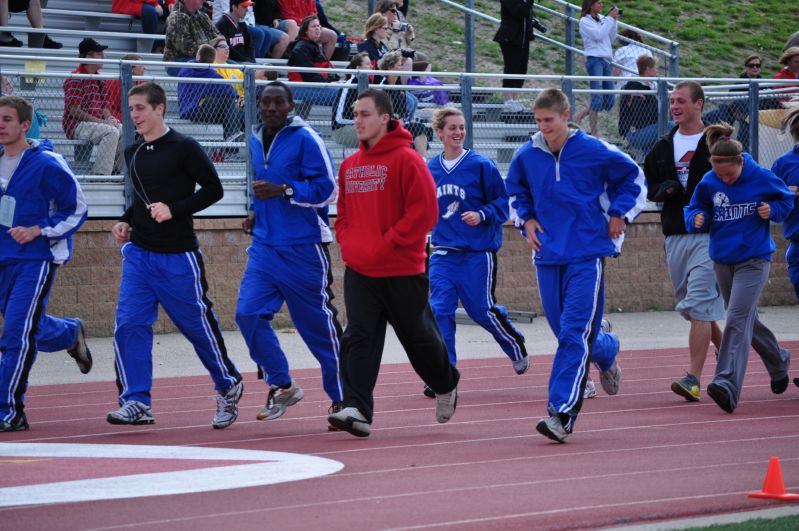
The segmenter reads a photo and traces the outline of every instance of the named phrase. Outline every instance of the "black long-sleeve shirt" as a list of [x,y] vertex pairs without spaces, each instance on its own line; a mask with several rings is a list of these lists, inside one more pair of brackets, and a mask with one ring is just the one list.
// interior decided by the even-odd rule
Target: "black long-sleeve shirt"
[[[139,142],[125,148],[125,157],[128,167],[128,175],[135,190],[133,203],[119,220],[131,224],[131,241],[144,249],[162,253],[178,253],[196,250],[199,245],[193,229],[193,215],[219,201],[224,193],[219,177],[213,164],[198,143],[193,139],[170,129],[166,134],[151,142]],[[151,216],[147,203],[164,202],[171,211],[172,219],[161,223],[156,222]]]

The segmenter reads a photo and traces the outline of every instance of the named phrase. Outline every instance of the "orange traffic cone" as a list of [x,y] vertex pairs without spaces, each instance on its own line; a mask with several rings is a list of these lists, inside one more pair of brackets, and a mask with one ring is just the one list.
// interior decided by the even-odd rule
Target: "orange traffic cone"
[[761,498],[782,500],[791,501],[799,501],[799,494],[792,494],[786,492],[785,486],[778,457],[772,456],[770,460],[762,489],[760,492],[749,492],[748,496],[754,498]]

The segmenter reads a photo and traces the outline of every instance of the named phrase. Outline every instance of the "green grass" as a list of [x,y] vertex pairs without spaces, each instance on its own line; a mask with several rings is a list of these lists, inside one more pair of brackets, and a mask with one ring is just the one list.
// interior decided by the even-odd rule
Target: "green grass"
[[699,527],[691,528],[685,531],[711,530],[712,531],[794,531],[799,529],[799,516],[789,516],[769,520],[763,519],[752,520],[736,524],[713,525],[708,527]]
[[[764,59],[763,77],[771,77],[780,67],[777,61],[787,38],[796,30],[796,0],[696,0],[638,0],[628,3],[618,0],[619,5],[625,8],[623,21],[680,42],[681,75],[685,77],[737,77],[742,70],[742,59],[751,53],[760,53]],[[435,70],[462,70],[464,66],[464,45],[463,15],[451,7],[433,0],[412,0],[409,21],[415,26],[417,37],[415,47],[430,56]],[[324,0],[326,11],[339,29],[353,36],[362,37],[367,2],[348,0]],[[502,69],[501,53],[492,39],[496,26],[479,18],[476,22],[476,63],[478,72],[500,73]],[[529,72],[533,74],[562,74],[564,66],[564,53],[559,49],[536,41],[533,45]],[[563,26],[559,19],[540,13],[539,17],[549,28],[548,35],[563,41]],[[497,0],[473,0],[476,9],[498,18],[499,10]],[[577,74],[583,74],[582,60],[578,60]],[[545,0],[541,0],[540,4],[559,9]]]

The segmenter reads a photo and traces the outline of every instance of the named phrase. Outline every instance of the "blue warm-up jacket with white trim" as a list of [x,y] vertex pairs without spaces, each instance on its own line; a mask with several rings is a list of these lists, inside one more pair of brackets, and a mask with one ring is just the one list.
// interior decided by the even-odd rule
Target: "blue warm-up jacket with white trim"
[[[52,142],[31,140],[29,149],[25,150],[15,171],[12,175],[5,190],[0,189],[0,197],[7,195],[13,197],[16,201],[12,226],[30,227],[38,225],[42,232],[41,236],[24,245],[19,244],[6,232],[10,227],[0,227],[0,264],[24,261],[49,261],[61,265],[71,259],[72,245],[71,236],[87,218],[87,206],[84,196],[75,176],[62,156],[52,151]],[[4,155],[0,147],[0,156]]]
[[[441,160],[443,154],[430,160],[428,166],[436,184],[436,193],[439,209],[439,220],[432,234],[432,242],[438,247],[444,247],[475,251],[497,251],[502,245],[502,225],[508,218],[509,213],[508,198],[502,178],[495,164],[489,159],[474,151],[467,150],[456,166],[447,171]],[[479,212],[483,221],[474,227],[467,225],[460,216],[467,211]]]
[[[794,195],[782,180],[767,169],[761,168],[748,153],[743,153],[744,165],[740,177],[731,184],[726,184],[712,170],[705,175],[697,186],[688,206],[684,207],[684,215],[687,232],[710,232],[709,255],[714,262],[725,264],[734,264],[757,258],[770,261],[776,247],[771,237],[769,220],[762,219],[756,210],[763,201],[771,206],[770,221],[781,222],[793,208]],[[700,212],[704,214],[704,224],[699,228],[694,228],[694,218]]]
[[557,157],[547,147],[542,133],[537,133],[517,151],[510,165],[505,185],[519,226],[531,219],[536,219],[541,225],[544,232],[537,234],[542,248],[533,256],[537,264],[563,264],[616,255],[620,252],[621,238],[612,241],[608,233],[609,217],[623,218],[631,223],[646,205],[646,187],[644,174],[631,158],[613,146],[573,128]]
[[[789,186],[799,186],[799,143],[788,152],[779,157],[773,164],[771,170]],[[793,209],[783,221],[783,232],[786,239],[794,241],[799,241],[799,198],[795,198]]]
[[332,234],[328,222],[327,205],[336,200],[337,190],[336,172],[331,158],[322,138],[298,116],[290,119],[285,127],[278,131],[265,157],[263,139],[263,125],[255,126],[251,135],[250,149],[255,180],[265,180],[275,184],[286,184],[295,191],[292,200],[277,199],[261,200],[254,198],[251,207],[255,215],[255,224],[253,228],[254,242],[274,246],[332,242]]

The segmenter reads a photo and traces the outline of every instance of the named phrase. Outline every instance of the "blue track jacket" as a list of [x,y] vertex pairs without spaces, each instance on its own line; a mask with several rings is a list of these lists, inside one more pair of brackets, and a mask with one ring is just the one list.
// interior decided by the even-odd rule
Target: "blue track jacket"
[[53,151],[50,140],[29,140],[30,147],[24,152],[17,168],[9,180],[7,189],[0,191],[0,197],[7,195],[16,199],[13,226],[29,227],[39,225],[42,235],[25,245],[18,244],[7,232],[10,227],[0,226],[0,265],[24,261],[48,261],[58,264],[66,263],[71,257],[72,245],[71,236],[87,218],[87,205],[81,189],[74,175],[63,157]]
[[522,227],[527,220],[536,219],[544,230],[538,236],[542,246],[533,258],[536,264],[566,264],[619,254],[623,238],[612,240],[608,233],[609,217],[623,218],[631,223],[646,205],[646,185],[643,173],[633,160],[615,147],[573,128],[557,157],[547,147],[542,133],[537,133],[517,151],[510,165],[506,181],[507,191],[516,216],[517,226]]
[[[799,143],[792,150],[784,154],[775,161],[772,166],[772,171],[785,182],[786,185],[793,186],[799,186]],[[783,232],[786,239],[794,241],[799,241],[799,198],[795,198],[793,208],[789,214],[783,221]]]
[[254,242],[273,246],[332,242],[332,234],[328,222],[327,205],[336,200],[337,192],[336,172],[331,158],[322,138],[299,117],[291,117],[285,127],[278,132],[265,157],[263,139],[263,125],[253,127],[249,144],[255,180],[266,180],[275,184],[285,184],[294,189],[294,197],[290,200],[280,199],[261,200],[254,198],[250,209],[255,213]]
[[[489,159],[474,151],[466,150],[462,157],[451,170],[447,170],[442,163],[443,154],[430,160],[428,166],[436,184],[436,193],[439,209],[439,220],[432,234],[432,241],[438,247],[444,247],[475,251],[498,251],[502,244],[502,225],[508,218],[509,212],[508,197],[503,180],[495,164]],[[478,212],[484,220],[473,228],[461,220],[461,215],[468,211]]]
[[[748,153],[743,153],[744,166],[740,177],[730,185],[724,183],[713,170],[706,173],[696,188],[688,206],[684,207],[685,224],[689,233],[710,232],[709,256],[715,263],[734,264],[758,258],[770,261],[776,247],[770,233],[770,223],[759,216],[757,209],[763,201],[771,206],[771,221],[781,222],[793,208],[794,196],[784,182],[770,171],[759,166]],[[694,218],[700,212],[704,213],[704,224],[698,229],[694,227]]]

